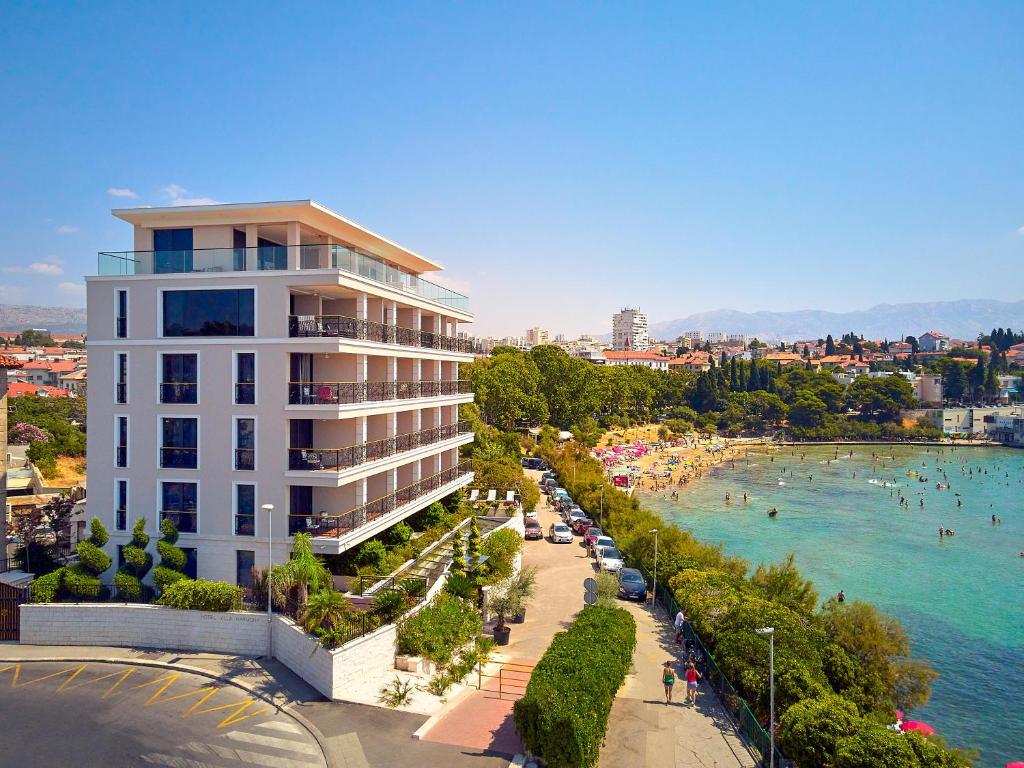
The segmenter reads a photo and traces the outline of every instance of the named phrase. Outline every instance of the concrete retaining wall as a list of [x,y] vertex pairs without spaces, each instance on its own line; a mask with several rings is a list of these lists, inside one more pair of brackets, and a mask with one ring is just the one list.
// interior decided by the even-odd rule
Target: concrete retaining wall
[[184,610],[152,605],[95,604],[28,604],[21,606],[21,643],[39,645],[84,645],[194,650],[249,656],[266,655],[268,640],[267,619],[265,615],[243,612],[211,612]]

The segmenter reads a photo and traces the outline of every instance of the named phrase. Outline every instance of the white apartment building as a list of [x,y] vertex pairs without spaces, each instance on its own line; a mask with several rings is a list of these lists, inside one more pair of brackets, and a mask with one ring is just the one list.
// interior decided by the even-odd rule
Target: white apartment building
[[546,329],[538,327],[534,327],[527,330],[526,340],[530,347],[536,346],[540,346],[549,344],[549,331]]
[[617,351],[629,350],[636,352],[643,352],[649,349],[648,323],[647,316],[638,309],[628,308],[623,308],[620,312],[613,315],[612,321],[613,349]]
[[683,333],[677,340],[681,343],[685,340],[690,341],[693,348],[701,345],[705,342],[705,335],[703,331],[696,330],[692,330]]
[[114,215],[134,227],[134,251],[100,254],[99,275],[87,278],[90,377],[88,451],[90,513],[103,519],[111,533],[108,548],[116,563],[137,519],[145,518],[147,532],[156,540],[163,517],[176,522],[190,575],[246,584],[253,566],[266,566],[270,545],[274,564],[288,560],[293,533],[310,532],[317,553],[339,554],[472,481],[470,470],[459,462],[458,449],[474,437],[458,419],[458,404],[473,401],[469,384],[458,379],[458,363],[472,361],[471,342],[458,336],[458,324],[472,321],[467,298],[420,277],[441,266],[308,200],[280,202],[114,210]]

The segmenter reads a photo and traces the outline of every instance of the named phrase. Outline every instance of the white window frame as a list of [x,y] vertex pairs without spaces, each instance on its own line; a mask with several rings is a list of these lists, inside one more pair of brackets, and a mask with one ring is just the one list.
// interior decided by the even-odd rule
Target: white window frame
[[[253,407],[259,404],[259,388],[258,383],[259,379],[258,372],[259,371],[258,362],[259,356],[256,350],[241,349],[232,351],[232,403],[235,405],[240,405],[244,407]],[[253,383],[254,401],[252,404],[237,403],[238,366],[238,354],[252,354],[254,361],[253,365],[254,379]]]
[[[156,430],[156,467],[160,470],[165,470],[189,472],[198,472],[201,467],[201,420],[199,414],[193,413],[180,414],[176,413],[162,413],[157,415]],[[162,462],[162,451],[165,447],[162,442],[163,438],[163,425],[161,421],[166,418],[192,419],[196,421],[196,468],[185,468],[163,467]]]
[[[236,415],[232,417],[232,450],[230,458],[230,463],[231,471],[246,472],[254,472],[258,470],[258,456],[257,417],[254,415]],[[242,419],[247,419],[253,422],[253,470],[238,470],[235,465],[236,452],[238,449],[238,421]]]
[[[128,478],[119,477],[114,479],[114,512],[112,530],[120,532],[124,532],[130,530],[130,482]],[[117,527],[117,518],[118,508],[117,504],[119,497],[119,484],[123,482],[125,485],[125,528],[121,529]]]
[[[130,402],[130,382],[131,378],[130,367],[131,364],[129,351],[116,351],[114,359],[114,380],[115,378],[114,393],[115,397],[114,401],[115,405],[128,405]],[[125,397],[123,402],[117,401],[117,388],[120,383],[118,379],[120,366],[120,359],[123,354],[125,361]]]
[[201,532],[201,484],[198,478],[194,479],[188,478],[184,479],[176,478],[158,477],[156,481],[156,529],[158,533],[162,524],[163,498],[162,485],[165,483],[189,483],[195,485],[196,489],[196,529],[195,533],[185,532],[179,531],[180,535],[185,536],[198,536]]
[[[175,349],[171,350],[158,350],[157,355],[156,380],[156,405],[161,406],[166,405],[192,407],[201,405],[201,373],[202,357],[198,349]],[[163,371],[163,359],[164,355],[196,355],[196,403],[166,403],[162,401]]]
[[[129,338],[130,332],[130,291],[126,288],[118,287],[114,289],[114,301],[115,317],[113,338],[117,339],[121,338],[125,339]],[[123,291],[125,295],[125,332],[124,336],[119,336],[117,332],[117,321],[119,317],[118,313],[120,301],[120,294]]]
[[176,339],[187,338],[178,336],[168,337],[164,335],[163,326],[163,293],[170,291],[227,290],[253,290],[254,318],[253,317],[254,332],[252,336],[243,336],[233,337],[227,336],[205,337],[192,337],[196,338],[207,338],[227,340],[236,339],[255,339],[259,337],[259,292],[257,284],[248,284],[244,285],[221,285],[213,287],[185,287],[157,288],[157,317],[156,338],[161,339]]
[[[231,531],[232,536],[244,540],[250,540],[255,541],[259,535],[259,491],[258,484],[255,480],[250,482],[248,481],[240,480],[232,482],[232,508]],[[237,487],[242,485],[254,487],[253,532],[251,536],[237,534],[236,522],[238,514],[238,508]]]
[[[126,469],[130,468],[131,428],[131,420],[129,414],[114,414],[114,437],[113,441],[114,451],[114,467],[118,469]],[[125,419],[126,426],[125,463],[123,466],[117,463],[117,452],[120,447],[118,443],[119,439],[119,433],[120,419]]]

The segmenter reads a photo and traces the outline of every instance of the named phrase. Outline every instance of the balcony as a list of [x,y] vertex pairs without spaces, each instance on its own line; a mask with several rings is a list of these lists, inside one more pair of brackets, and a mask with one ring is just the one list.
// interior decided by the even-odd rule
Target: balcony
[[162,447],[160,450],[160,468],[185,469],[196,469],[198,465],[198,449],[191,447]]
[[305,449],[295,448],[289,449],[289,470],[308,471],[324,470],[337,472],[454,438],[462,435],[471,434],[472,430],[469,421],[462,421],[455,424],[450,424],[338,449]]
[[234,451],[234,470],[248,471],[255,470],[255,449],[249,448],[236,448]]
[[366,320],[361,320],[339,315],[289,315],[289,336],[301,338],[344,338],[370,341],[381,343],[435,349],[452,352],[473,353],[473,345],[470,340]]
[[463,311],[468,311],[468,297],[407,272],[376,257],[340,245],[310,244],[289,246],[234,247],[161,251],[99,252],[98,257],[98,275],[137,275],[263,271],[287,271],[291,261],[301,270],[332,269],[369,280],[397,291]]
[[161,521],[168,519],[174,524],[179,533],[197,533],[197,512],[192,508],[191,510],[161,510]]
[[162,382],[160,385],[160,402],[166,404],[196,404],[198,400],[198,386],[197,382]]
[[335,405],[460,395],[473,393],[472,382],[468,380],[421,380],[417,381],[345,382],[289,382],[289,405]]
[[429,496],[448,485],[472,474],[471,462],[465,462],[423,479],[339,515],[321,514],[289,514],[289,535],[302,532],[309,533],[318,538],[339,539],[358,529]]

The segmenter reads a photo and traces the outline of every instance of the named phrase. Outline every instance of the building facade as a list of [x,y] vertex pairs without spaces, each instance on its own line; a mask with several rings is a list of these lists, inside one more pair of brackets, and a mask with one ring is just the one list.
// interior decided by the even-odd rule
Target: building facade
[[287,561],[294,533],[309,532],[319,554],[341,553],[470,482],[472,474],[459,462],[458,449],[474,437],[458,419],[458,405],[473,400],[468,383],[458,380],[458,363],[472,361],[471,344],[458,334],[458,323],[471,322],[467,298],[419,277],[440,266],[308,200],[290,202],[117,210],[114,215],[134,226],[134,251],[100,254],[99,275],[87,278],[90,428],[88,434],[89,512],[102,518],[111,533],[108,548],[115,562],[139,517],[154,539],[164,517],[177,524],[189,575],[247,584],[253,567],[267,566],[269,546],[274,564]]
[[647,316],[638,309],[628,308],[623,308],[620,312],[613,315],[612,321],[613,351],[623,351],[644,352],[649,349],[648,322]]
[[531,348],[535,346],[540,346],[549,344],[549,331],[546,329],[538,327],[527,329],[527,334],[526,339]]

